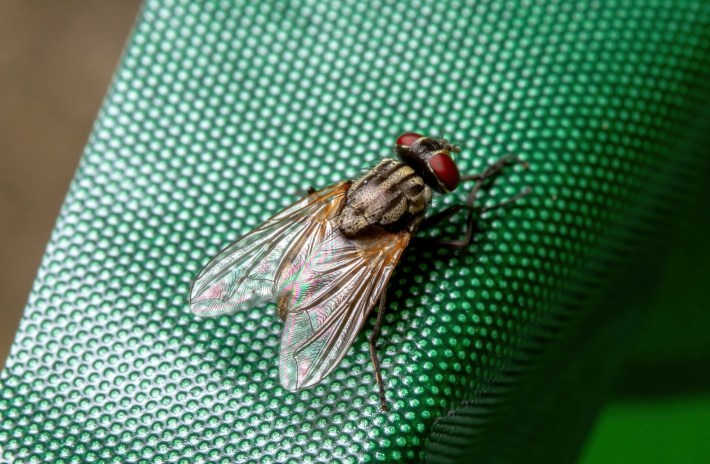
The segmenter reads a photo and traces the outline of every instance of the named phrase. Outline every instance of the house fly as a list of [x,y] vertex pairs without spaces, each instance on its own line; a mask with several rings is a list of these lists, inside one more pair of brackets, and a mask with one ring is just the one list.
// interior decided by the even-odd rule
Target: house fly
[[[432,245],[460,248],[468,245],[473,237],[475,215],[512,202],[528,193],[529,188],[502,203],[484,208],[473,206],[478,191],[507,164],[520,161],[514,156],[503,157],[479,174],[462,177],[451,155],[461,150],[443,139],[406,132],[397,139],[393,150],[399,159],[384,159],[355,181],[343,181],[308,194],[223,250],[202,269],[192,286],[190,298],[191,311],[198,316],[219,316],[246,310],[267,302],[275,302],[278,316],[284,323],[280,347],[280,383],[287,390],[296,391],[317,385],[340,363],[375,305],[379,303],[376,325],[369,339],[369,344],[382,410],[387,410],[384,387],[376,350],[376,343],[383,320],[387,284],[397,263],[417,231],[448,219],[460,210],[468,211],[464,236],[457,240],[430,240]],[[466,201],[426,217],[434,195],[450,193],[466,180],[473,182]]]

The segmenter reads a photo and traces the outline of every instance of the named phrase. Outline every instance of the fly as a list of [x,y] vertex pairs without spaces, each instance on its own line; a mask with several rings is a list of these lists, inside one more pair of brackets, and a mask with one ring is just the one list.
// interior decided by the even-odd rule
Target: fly
[[[427,137],[414,133],[405,133],[398,138],[393,150],[399,159],[385,159],[356,180],[340,182],[308,194],[223,250],[202,269],[191,288],[190,303],[192,312],[199,316],[221,316],[249,309],[267,302],[276,302],[278,316],[284,321],[280,350],[280,384],[289,391],[296,391],[317,385],[340,363],[375,305],[379,304],[376,324],[369,343],[382,410],[388,410],[376,347],[385,309],[386,287],[394,269],[416,232],[446,220],[459,211],[467,210],[466,230],[461,240],[431,240],[431,244],[461,249],[470,243],[473,236],[475,215],[508,204],[530,192],[529,188],[502,203],[483,208],[474,206],[477,192],[507,164],[519,162],[515,156],[503,157],[479,174],[462,177],[451,155],[461,150],[443,139]],[[465,203],[452,206],[431,216],[426,215],[434,194],[449,194],[465,181],[474,182]]]

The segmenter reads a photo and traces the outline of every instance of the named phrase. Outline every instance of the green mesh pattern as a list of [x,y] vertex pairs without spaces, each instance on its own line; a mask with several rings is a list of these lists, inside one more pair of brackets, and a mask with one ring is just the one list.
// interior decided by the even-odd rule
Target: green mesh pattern
[[[481,462],[524,462],[530,436],[547,449],[546,462],[567,462],[576,455],[602,399],[585,401],[563,387],[574,380],[546,383],[543,379],[579,379],[582,371],[608,374],[613,353],[570,341],[583,330],[586,310],[571,318],[559,302],[580,275],[605,276],[614,263],[590,258],[605,248],[655,174],[673,163],[672,147],[692,118],[691,103],[708,100],[708,91],[697,88],[710,68],[710,4],[704,0],[571,2],[563,1],[269,1],[201,2],[148,0],[143,9],[55,228],[1,382],[0,443],[2,458],[18,462],[371,462],[454,461],[467,449]],[[278,385],[278,354],[281,326],[272,305],[217,319],[195,319],[186,303],[190,284],[201,267],[220,249],[298,198],[307,189],[354,177],[386,155],[399,132],[413,131],[445,136],[463,147],[458,163],[464,173],[476,172],[505,153],[517,153],[531,164],[529,170],[509,169],[482,198],[489,205],[532,185],[524,207],[501,210],[483,220],[474,245],[461,251],[409,250],[391,280],[379,352],[392,413],[381,413],[366,341],[375,321],[371,319],[342,363],[320,386],[293,394]],[[454,237],[462,231],[460,219],[430,234]],[[596,340],[617,339],[625,325],[611,325]],[[436,203],[440,207],[465,199],[464,189]],[[538,428],[542,417],[554,417],[554,426]],[[586,404],[581,414],[559,405]]]

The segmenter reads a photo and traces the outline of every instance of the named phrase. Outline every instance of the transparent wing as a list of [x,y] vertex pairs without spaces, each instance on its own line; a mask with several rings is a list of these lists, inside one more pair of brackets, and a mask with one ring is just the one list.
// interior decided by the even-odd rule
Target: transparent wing
[[280,266],[293,260],[292,256],[297,255],[300,249],[323,235],[321,231],[339,211],[350,183],[342,182],[316,192],[293,204],[223,250],[202,269],[191,288],[190,305],[193,313],[200,316],[215,316],[229,314],[256,306],[274,299],[274,287],[275,277]]
[[314,242],[311,249],[304,249],[292,265],[283,268],[279,274],[277,285],[279,312],[286,315],[280,350],[280,383],[287,389],[293,391],[313,386],[318,383],[336,367],[345,355],[365,321],[367,316],[380,297],[403,251],[409,243],[410,236],[408,232],[393,233],[384,231],[364,238],[350,239],[341,234],[334,220],[321,232],[325,233],[323,240]]

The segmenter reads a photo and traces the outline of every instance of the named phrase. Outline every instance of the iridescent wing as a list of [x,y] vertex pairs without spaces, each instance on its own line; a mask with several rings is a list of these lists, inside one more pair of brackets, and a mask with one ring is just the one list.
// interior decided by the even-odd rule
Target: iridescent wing
[[287,389],[293,391],[316,385],[339,364],[365,322],[367,316],[385,289],[393,270],[409,242],[411,234],[407,231],[395,233],[383,231],[354,239],[347,238],[340,232],[336,221],[328,221],[327,227],[320,231],[324,236],[303,249],[291,265],[283,267],[278,274],[277,287],[279,313],[286,316],[281,342],[280,355],[280,383]]
[[223,250],[202,269],[191,288],[190,305],[193,313],[200,316],[219,316],[250,308],[275,299],[275,278],[281,265],[288,265],[303,247],[323,236],[323,229],[330,227],[331,220],[339,212],[350,184],[342,182],[316,192],[293,204]]

